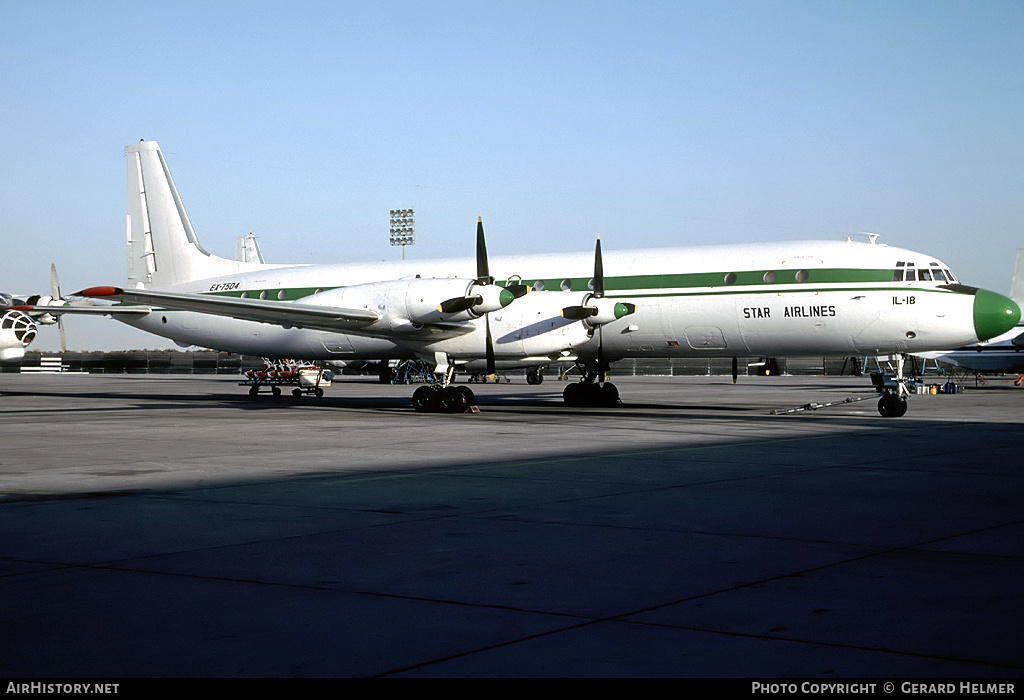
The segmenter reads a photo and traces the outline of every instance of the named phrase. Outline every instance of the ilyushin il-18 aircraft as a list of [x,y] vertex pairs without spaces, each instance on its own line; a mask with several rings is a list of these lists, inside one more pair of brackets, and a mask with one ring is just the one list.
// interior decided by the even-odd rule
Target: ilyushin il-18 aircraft
[[[421,359],[433,366],[435,383],[419,387],[411,397],[415,410],[459,412],[473,399],[468,387],[453,385],[454,375],[575,362],[583,378],[566,386],[562,398],[571,405],[618,404],[618,391],[606,378],[612,362],[624,358],[895,355],[960,346],[995,337],[1013,327],[1022,315],[1017,304],[1002,295],[961,284],[946,264],[928,255],[880,244],[875,240],[799,241],[602,252],[600,238],[593,253],[517,255],[487,258],[482,222],[477,223],[476,258],[371,263],[283,265],[231,260],[209,254],[199,242],[157,142],[145,141],[128,146],[128,285],[85,288],[77,295],[119,302],[109,308],[119,320],[176,342],[238,353],[323,361]],[[886,389],[877,405],[883,417],[905,414],[908,392],[900,370],[896,389]]]

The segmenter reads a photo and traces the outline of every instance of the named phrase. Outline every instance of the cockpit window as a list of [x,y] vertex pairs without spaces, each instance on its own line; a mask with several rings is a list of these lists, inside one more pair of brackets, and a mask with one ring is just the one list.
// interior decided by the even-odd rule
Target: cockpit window
[[945,282],[947,281],[944,274],[942,270],[937,269],[932,271],[935,280],[941,282]]
[[956,282],[956,279],[952,273],[949,269],[945,269],[945,274],[949,282],[954,283]]
[[931,281],[931,271],[924,269],[919,270],[919,281]]
[[916,275],[914,269],[907,269],[905,281],[916,281]]
[[893,281],[898,282],[903,281],[904,277],[904,268],[897,268],[893,274]]

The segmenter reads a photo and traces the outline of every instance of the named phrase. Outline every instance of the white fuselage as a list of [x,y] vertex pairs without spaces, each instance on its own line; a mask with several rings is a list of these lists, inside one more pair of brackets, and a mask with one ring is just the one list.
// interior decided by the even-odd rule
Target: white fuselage
[[[606,358],[649,357],[884,354],[949,348],[977,341],[973,318],[974,296],[946,287],[948,267],[931,257],[903,249],[852,241],[807,241],[784,243],[709,246],[604,252],[606,296],[636,304],[636,312],[596,329],[561,317],[561,309],[587,298],[595,260],[590,253],[492,257],[489,270],[499,283],[520,281],[536,290],[498,311],[462,323],[461,332],[432,332],[408,319],[411,303],[435,306],[444,298],[411,299],[431,278],[474,278],[473,259],[325,265],[274,266],[176,285],[172,291],[230,295],[373,310],[382,320],[362,330],[335,332],[295,328],[181,311],[161,310],[125,322],[183,344],[263,356],[337,360],[429,357],[441,352],[472,367],[482,362],[485,318],[489,320],[496,359],[503,366],[543,364],[561,359],[593,358],[597,350],[596,332],[602,334]],[[917,270],[942,271],[939,279],[894,282],[898,262],[901,269],[912,263]],[[408,289],[392,284],[377,288],[370,283],[386,280],[413,280]]]

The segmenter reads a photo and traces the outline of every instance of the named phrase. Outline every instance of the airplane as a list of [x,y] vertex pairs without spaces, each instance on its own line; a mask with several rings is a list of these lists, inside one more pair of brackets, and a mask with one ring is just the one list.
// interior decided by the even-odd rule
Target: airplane
[[57,324],[61,348],[65,353],[67,348],[62,316],[67,314],[134,315],[149,313],[148,309],[141,307],[116,308],[81,299],[69,302],[61,297],[56,267],[51,263],[51,296],[37,294],[24,297],[7,293],[0,293],[0,361],[11,361],[23,359],[26,349],[38,335],[38,324],[50,325]]
[[33,318],[23,311],[12,307],[26,300],[15,299],[13,295],[0,292],[0,307],[2,311],[0,318],[0,361],[7,361],[18,360],[24,357],[25,350],[35,338],[38,332],[38,327]]
[[[977,374],[986,373],[1024,373],[1024,324],[1018,323],[1014,328],[989,340],[948,350],[920,353],[916,355],[925,359],[933,359],[953,365]],[[1024,249],[1018,249],[1009,297],[1019,305],[1024,304]]]
[[898,359],[897,388],[884,390],[877,407],[883,417],[903,416],[909,393],[902,371],[902,360],[909,353],[960,346],[997,337],[1021,320],[1020,306],[1000,294],[961,284],[947,265],[929,255],[879,244],[875,233],[861,240],[736,244],[602,252],[600,237],[593,253],[515,255],[488,259],[481,219],[477,223],[476,258],[369,263],[284,265],[221,258],[205,251],[195,233],[157,141],[142,141],[128,147],[128,285],[84,288],[77,296],[115,301],[116,319],[179,343],[259,356],[317,360],[427,360],[437,381],[414,391],[411,404],[420,412],[462,412],[475,400],[470,389],[452,384],[456,372],[475,373],[574,361],[582,379],[565,387],[562,399],[571,406],[610,406],[619,403],[618,389],[606,379],[613,361],[625,358],[894,355]]
[[58,324],[61,346],[66,347],[63,323],[59,317],[37,309],[51,305],[55,298],[60,299],[59,287],[55,265],[51,263],[51,286],[54,296],[33,295],[22,298],[15,294],[0,293],[0,357],[0,361],[10,361],[23,359],[26,349],[38,334],[38,324]]

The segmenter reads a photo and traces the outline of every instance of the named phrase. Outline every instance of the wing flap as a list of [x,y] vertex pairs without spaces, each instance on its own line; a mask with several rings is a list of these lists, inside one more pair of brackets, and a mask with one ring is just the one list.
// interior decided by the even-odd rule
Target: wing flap
[[127,290],[115,287],[93,287],[78,292],[76,296],[111,299],[149,305],[153,307],[210,314],[282,326],[331,331],[353,330],[374,323],[381,318],[376,312],[366,309],[352,309],[256,299],[247,299],[195,293],[181,293],[146,290]]

